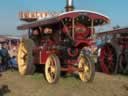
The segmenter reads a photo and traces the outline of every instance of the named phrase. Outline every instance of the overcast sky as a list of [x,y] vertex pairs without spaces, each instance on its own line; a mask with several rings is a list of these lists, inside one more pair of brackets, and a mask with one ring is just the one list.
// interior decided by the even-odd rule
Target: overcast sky
[[[58,12],[63,11],[66,3],[64,2],[67,0],[0,0],[0,34],[11,35],[19,34],[21,32],[16,29],[16,28],[20,23],[20,21],[18,17],[18,12],[22,10],[25,11],[56,11]],[[74,4],[76,9],[82,9],[94,11],[102,13],[110,17],[111,21],[111,25],[109,26],[114,26],[118,24],[119,25],[122,27],[128,26],[128,0],[74,0]]]

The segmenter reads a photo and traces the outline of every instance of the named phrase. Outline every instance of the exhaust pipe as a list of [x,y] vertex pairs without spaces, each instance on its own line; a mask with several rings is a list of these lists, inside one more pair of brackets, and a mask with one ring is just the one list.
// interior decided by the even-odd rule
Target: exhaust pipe
[[67,0],[65,10],[66,12],[71,11],[75,10],[74,9],[73,2],[73,0]]

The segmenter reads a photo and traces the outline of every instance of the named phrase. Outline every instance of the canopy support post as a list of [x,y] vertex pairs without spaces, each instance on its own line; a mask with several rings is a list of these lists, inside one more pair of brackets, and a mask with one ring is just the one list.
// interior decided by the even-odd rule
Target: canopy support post
[[75,21],[73,17],[72,19],[72,37],[74,41],[75,37],[74,39],[75,36],[75,22],[73,21]]
[[94,20],[92,18],[91,23],[91,38],[94,38]]

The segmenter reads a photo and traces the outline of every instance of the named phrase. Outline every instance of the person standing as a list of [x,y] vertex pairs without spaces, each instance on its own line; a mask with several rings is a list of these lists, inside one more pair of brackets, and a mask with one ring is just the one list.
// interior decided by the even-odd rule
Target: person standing
[[4,42],[1,47],[0,54],[0,55],[2,59],[2,66],[3,70],[6,70],[8,66],[8,62],[10,58],[10,56],[8,52],[8,46],[6,42]]

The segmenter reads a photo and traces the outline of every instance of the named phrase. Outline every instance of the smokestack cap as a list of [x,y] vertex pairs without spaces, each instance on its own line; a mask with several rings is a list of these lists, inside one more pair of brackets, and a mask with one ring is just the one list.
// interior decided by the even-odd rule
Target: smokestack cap
[[73,2],[73,0],[67,0],[67,3],[65,8],[66,12],[71,11],[75,10],[74,9]]

